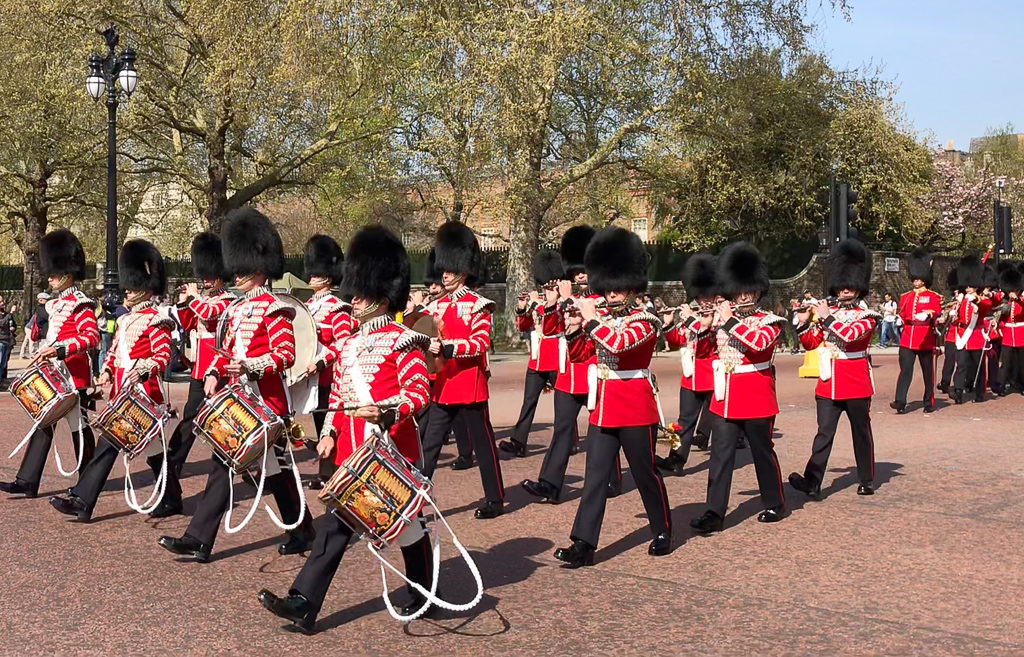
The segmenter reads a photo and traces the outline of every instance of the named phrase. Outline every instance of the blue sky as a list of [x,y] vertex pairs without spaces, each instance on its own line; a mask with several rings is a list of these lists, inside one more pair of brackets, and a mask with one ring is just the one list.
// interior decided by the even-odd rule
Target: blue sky
[[930,143],[944,144],[951,139],[959,150],[968,150],[970,137],[983,136],[989,128],[1013,123],[1018,132],[1024,132],[1024,61],[1020,45],[1024,23],[1024,0],[850,0],[849,22],[825,0],[820,7],[811,0],[810,20],[819,25],[813,44],[828,55],[832,66],[842,68],[882,65],[882,77],[898,85],[897,101],[903,104],[906,116],[922,136],[931,133]]

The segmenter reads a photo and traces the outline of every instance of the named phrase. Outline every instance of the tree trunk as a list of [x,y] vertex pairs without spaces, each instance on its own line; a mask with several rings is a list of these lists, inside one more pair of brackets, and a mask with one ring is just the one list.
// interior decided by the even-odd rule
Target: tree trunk
[[36,295],[43,290],[45,281],[41,272],[39,253],[40,240],[46,232],[48,224],[48,210],[47,195],[49,174],[42,166],[37,166],[25,218],[25,233],[22,244],[24,258],[23,281],[23,297],[21,306],[25,320],[35,308]]
[[211,135],[207,144],[209,155],[208,173],[209,181],[209,187],[207,191],[207,209],[206,213],[209,229],[215,233],[220,233],[224,218],[228,211],[228,175],[229,171],[226,159],[226,134],[222,131],[218,130]]
[[505,317],[506,321],[505,333],[510,342],[516,343],[518,336],[514,325],[515,311],[519,295],[533,287],[532,261],[537,252],[540,228],[544,213],[541,201],[542,190],[538,179],[523,183],[512,183],[507,194],[510,220],[509,239],[510,243],[506,281]]

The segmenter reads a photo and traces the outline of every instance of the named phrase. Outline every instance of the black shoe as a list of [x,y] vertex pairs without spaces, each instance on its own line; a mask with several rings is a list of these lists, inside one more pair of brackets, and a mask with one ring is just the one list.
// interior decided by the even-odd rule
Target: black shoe
[[668,532],[663,532],[653,539],[649,546],[648,554],[652,556],[663,556],[668,555],[671,551],[671,534]]
[[554,557],[560,561],[564,562],[568,567],[573,569],[585,566],[589,566],[593,565],[594,561],[595,548],[583,541],[579,540],[574,540],[572,545],[567,548],[560,548],[555,550]]
[[467,457],[459,456],[452,462],[451,467],[452,470],[466,470],[472,468],[474,464],[474,460],[471,456]]
[[265,589],[260,591],[257,597],[265,608],[275,615],[291,622],[301,631],[308,635],[313,634],[316,620],[316,613],[308,599],[301,595],[296,594],[290,595],[285,598],[280,598]]
[[767,523],[772,523],[781,521],[786,516],[786,509],[784,505],[781,505],[773,508],[766,509],[759,514],[757,518],[758,522]]
[[187,535],[180,538],[168,536],[161,536],[158,542],[160,546],[177,555],[193,557],[196,562],[205,563],[209,561],[212,548]]
[[522,482],[521,486],[525,491],[534,496],[540,498],[545,502],[558,503],[559,491],[552,485],[542,480],[535,481],[527,479]]
[[869,496],[874,494],[874,487],[870,484],[859,484],[857,490],[857,494],[864,496]]
[[925,414],[928,414],[932,413],[936,411],[936,407],[935,406],[930,404],[926,404],[923,409]]
[[481,506],[476,509],[474,516],[477,519],[492,519],[504,514],[504,506],[502,502],[487,501]]
[[789,482],[793,488],[803,493],[812,499],[816,500],[820,499],[821,491],[821,486],[819,482],[817,485],[812,484],[810,480],[803,475],[795,472],[789,475]]
[[165,518],[184,513],[183,512],[183,504],[181,500],[170,500],[166,498],[148,515],[153,518]]
[[656,462],[658,469],[667,474],[675,476],[683,476],[686,463],[686,459],[676,452],[672,451],[669,456],[663,459],[657,459]]
[[723,518],[714,512],[709,510],[699,517],[692,519],[689,524],[694,529],[700,533],[707,534],[722,531],[724,523]]
[[[411,595],[410,601],[398,609],[400,615],[405,616],[409,616],[419,612],[427,601],[423,595],[417,591]],[[441,610],[441,608],[431,604],[427,608],[418,618],[436,618]]]
[[503,451],[517,457],[526,457],[526,445],[514,440],[504,440],[499,443],[499,448]]
[[609,482],[607,485],[607,498],[614,498],[620,495],[622,491],[621,483],[615,483]]
[[891,401],[889,405],[891,409],[895,410],[897,414],[904,414],[907,404],[895,401]]
[[84,501],[72,494],[67,497],[57,496],[51,496],[49,499],[51,506],[65,515],[76,516],[77,520],[81,522],[89,522],[91,519],[92,509],[88,507]]
[[578,454],[580,451],[579,443],[578,441],[574,441],[570,449],[570,456]]
[[324,483],[319,477],[315,477],[317,478],[312,479],[307,482],[307,489],[315,491],[320,490],[324,487]]
[[976,396],[973,400],[972,398],[972,403],[981,403],[985,401],[984,395],[980,395],[982,396]]
[[305,553],[311,549],[315,534],[313,528],[305,528],[301,526],[295,530],[288,532],[288,540],[278,545],[278,551],[281,556]]
[[954,389],[951,396],[955,404],[960,405],[964,404],[964,395],[963,391],[958,389]]
[[937,389],[941,392],[945,394],[949,394],[950,390],[949,389],[949,384],[941,383],[937,386]]
[[20,494],[27,498],[35,498],[38,494],[38,487],[33,487],[16,480],[12,482],[0,482],[0,491],[10,494]]

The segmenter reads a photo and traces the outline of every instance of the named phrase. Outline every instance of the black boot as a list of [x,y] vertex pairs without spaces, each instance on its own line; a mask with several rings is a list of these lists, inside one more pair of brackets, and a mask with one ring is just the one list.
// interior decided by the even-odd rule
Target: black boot
[[[429,534],[424,534],[421,539],[412,545],[400,548],[405,565],[406,575],[410,581],[414,582],[429,591],[433,583],[432,570],[432,548]],[[409,616],[419,611],[427,601],[423,594],[411,586],[406,585],[407,590],[410,596],[410,601],[400,609],[400,615]],[[420,617],[431,617],[441,610],[437,607],[432,605]]]
[[709,445],[709,437],[703,434],[697,433],[695,431],[693,438],[692,445],[697,448],[701,450],[707,450]]
[[451,469],[456,470],[466,470],[472,468],[474,464],[473,457],[471,456],[463,456],[459,455],[451,464]]
[[594,559],[595,548],[582,540],[576,539],[570,547],[556,549],[554,553],[555,558],[567,564],[567,568],[576,568],[593,565]]
[[278,545],[278,554],[285,555],[300,554],[309,551],[315,537],[315,533],[307,509],[307,513],[302,524],[294,530],[288,532],[288,540]]
[[499,448],[503,451],[517,457],[526,457],[526,445],[513,439],[501,441],[499,444]]
[[789,475],[789,482],[793,488],[803,493],[814,500],[820,499],[821,491],[821,486],[820,482],[815,484],[805,476],[794,472]]
[[657,468],[667,474],[678,476],[683,476],[686,463],[686,458],[682,456],[676,451],[671,451],[669,456],[663,459],[658,459],[656,462]]
[[284,598],[280,598],[268,590],[264,589],[259,592],[258,598],[263,606],[272,613],[291,622],[305,634],[313,634],[316,620],[316,613],[308,599],[300,594],[291,594]]
[[690,524],[691,528],[702,534],[708,534],[722,531],[724,523],[723,518],[713,511],[709,510],[697,518],[691,519]]
[[52,507],[66,515],[76,516],[77,520],[81,522],[88,522],[91,520],[92,510],[83,500],[70,493],[67,497],[57,496],[52,496],[48,499]]
[[906,404],[900,402],[894,401],[890,403],[889,407],[896,411],[897,414],[903,414],[905,411]]
[[766,509],[759,514],[757,518],[758,522],[767,523],[772,523],[781,521],[786,515],[786,508],[783,504],[779,506],[767,509]]
[[520,484],[524,490],[535,497],[542,498],[543,502],[558,503],[559,491],[551,484],[542,480],[535,481],[527,479]]
[[663,532],[655,537],[650,544],[648,552],[650,556],[661,556],[668,555],[671,551],[671,536],[670,532]]
[[177,555],[193,557],[196,562],[205,563],[209,561],[210,555],[212,550],[212,546],[204,544],[187,534],[180,538],[168,536],[161,536],[158,542],[160,546]]
[[12,482],[0,482],[0,491],[10,494],[20,494],[27,498],[35,498],[38,494],[38,484],[35,486],[31,486],[19,480],[16,480]]
[[497,501],[486,501],[485,503],[476,509],[474,516],[477,519],[491,519],[496,518],[504,513],[504,503]]
[[165,498],[160,503],[149,515],[151,518],[164,518],[169,517],[183,513],[183,504],[180,499],[176,500]]

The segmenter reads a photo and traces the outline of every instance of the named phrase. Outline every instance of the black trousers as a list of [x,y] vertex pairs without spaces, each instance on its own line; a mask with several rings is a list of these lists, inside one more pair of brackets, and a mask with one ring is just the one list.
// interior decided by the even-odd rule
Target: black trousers
[[702,418],[710,415],[709,407],[713,391],[695,391],[680,387],[679,400],[679,413],[678,422],[681,428],[680,438],[681,444],[675,451],[685,462],[688,458],[696,431]]
[[[472,439],[470,435],[464,419],[461,415],[457,415],[452,424],[451,432],[454,436],[458,455],[467,459],[473,457],[473,448]],[[417,417],[417,423],[421,446],[424,442],[424,438],[426,435],[430,417],[430,404],[422,409]],[[487,423],[493,436],[493,427],[489,423],[489,406],[487,412]]]
[[89,509],[93,508],[105,484],[121,451],[105,440],[101,440],[90,462],[80,471],[78,483],[70,490],[71,494],[81,499]]
[[[539,479],[561,491],[573,444],[578,442],[578,418],[580,410],[586,406],[587,394],[574,395],[560,390],[554,390],[554,420],[552,438],[542,464]],[[622,472],[619,454],[616,452],[615,465],[610,472],[608,483],[621,487]]]
[[520,415],[511,435],[511,440],[523,446],[527,444],[539,399],[545,388],[554,386],[557,375],[557,371],[539,371],[527,369],[524,384],[524,397]]
[[900,371],[896,387],[895,402],[899,404],[906,404],[908,392],[913,378],[915,359],[919,364],[924,382],[924,395],[923,400],[926,406],[934,406],[934,350],[916,350],[904,347],[899,347],[899,363]]
[[[47,428],[37,430],[30,439],[25,451],[22,462],[16,477],[17,482],[37,492],[41,480],[42,474],[52,443],[55,425]],[[96,446],[94,435],[84,416],[82,424],[83,453],[80,458],[83,468],[92,460]],[[80,405],[84,410],[95,410],[95,401],[87,398],[84,390],[79,390]],[[77,460],[79,454],[78,439],[78,431],[71,431],[72,441]]]
[[956,372],[954,376],[954,388],[959,391],[973,391],[978,402],[984,398],[985,388],[985,373],[982,368],[984,351],[980,349],[963,349],[958,351]]
[[1004,388],[1009,387],[1020,391],[1024,391],[1024,347],[1011,347],[1004,344],[1001,349],[999,377],[1000,381]]
[[[205,398],[202,381],[191,379],[186,403],[182,411],[181,420],[175,428],[168,442],[168,456],[167,481],[164,498],[165,502],[180,503],[182,499],[182,490],[180,484],[180,475],[191,449],[195,442],[194,421]],[[147,458],[147,463],[152,469],[154,476],[158,475],[162,465],[163,454],[157,454]]]
[[444,441],[457,417],[461,416],[471,437],[479,463],[478,467],[486,502],[502,502],[504,496],[502,476],[493,431],[490,426],[486,402],[470,404],[446,404],[434,403],[429,406],[429,418],[423,440],[423,466],[420,471],[429,478],[434,474]]
[[812,445],[812,454],[805,468],[804,475],[813,485],[820,485],[824,476],[841,414],[845,412],[850,424],[859,483],[870,484],[874,478],[874,450],[870,416],[871,398],[836,400],[817,397],[816,402],[818,430]]
[[948,388],[952,383],[957,364],[958,356],[957,358],[958,351],[954,342],[944,342],[944,359],[941,382],[943,386]]
[[581,540],[597,548],[607,501],[609,479],[620,449],[624,452],[640,494],[653,536],[671,531],[670,508],[664,483],[654,461],[657,432],[657,425],[611,428],[591,425],[587,435],[587,460],[583,495],[575,519],[571,534],[572,540]]
[[726,419],[716,415],[711,440],[707,502],[709,510],[724,518],[728,505],[738,440],[744,434],[751,452],[763,507],[767,509],[782,506],[785,502],[779,464],[772,440],[774,417],[747,419]]
[[1001,340],[994,340],[991,340],[991,348],[984,351],[984,358],[988,385],[993,392],[997,394],[1001,392],[1002,386],[999,374],[999,355],[1001,348]]

